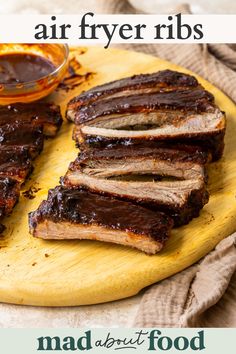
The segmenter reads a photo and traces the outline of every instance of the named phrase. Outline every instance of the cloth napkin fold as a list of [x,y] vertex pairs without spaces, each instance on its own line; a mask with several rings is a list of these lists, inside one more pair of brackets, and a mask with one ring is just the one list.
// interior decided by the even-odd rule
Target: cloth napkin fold
[[133,326],[142,327],[235,327],[236,321],[236,233],[220,242],[216,249],[206,256],[202,261],[175,275],[151,287],[144,294]]

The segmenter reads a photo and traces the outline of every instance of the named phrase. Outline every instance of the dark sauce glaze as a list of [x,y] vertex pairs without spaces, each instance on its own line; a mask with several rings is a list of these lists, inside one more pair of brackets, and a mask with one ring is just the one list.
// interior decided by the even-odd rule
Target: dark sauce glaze
[[93,193],[84,189],[67,189],[59,186],[54,189],[50,190],[47,201],[43,201],[38,209],[34,212],[30,213],[29,220],[30,226],[33,228],[37,227],[37,224],[44,221],[45,219],[49,219],[55,222],[65,221],[75,223],[80,223],[86,225],[97,225],[139,234],[148,235],[158,240],[163,241],[168,238],[168,232],[172,225],[172,220],[164,214],[159,212],[154,212],[145,208],[135,205],[129,202],[123,201]]
[[17,163],[20,165],[21,165],[28,161],[30,157],[29,152],[26,146],[20,146],[16,145],[8,146],[1,146],[0,144],[0,165],[2,165],[6,163]]
[[[178,139],[174,138],[172,139],[170,138],[163,141],[153,138],[148,139],[144,137],[142,138],[114,138],[99,136],[86,135],[83,139],[82,143],[78,142],[76,134],[74,134],[74,138],[77,142],[77,146],[82,150],[88,148],[113,148],[119,146],[131,146],[135,147],[140,145],[150,147],[156,148],[161,147],[175,147],[175,144],[178,150],[181,145],[188,146],[198,146],[209,155],[209,152],[212,156],[212,160],[215,161],[222,157],[223,152],[224,148],[224,141],[225,129],[219,132],[213,133],[210,132],[201,137],[197,139],[189,134],[188,136]],[[197,155],[198,153],[197,149],[196,151]]]
[[1,178],[0,176],[0,196],[1,198],[6,197],[6,194],[10,191],[8,190],[12,188],[18,183],[12,179],[8,178]]
[[32,54],[18,53],[13,53],[11,54],[6,54],[0,55],[0,84],[12,84],[23,83],[38,80],[43,77],[48,75],[56,69],[55,65],[50,61],[44,57]]
[[19,196],[19,184],[14,179],[8,178],[4,178],[0,177],[0,217],[9,214],[17,201]]
[[81,105],[85,105],[94,101],[104,96],[108,96],[115,93],[120,92],[123,90],[131,90],[159,86],[164,88],[167,87],[174,87],[178,88],[180,86],[188,88],[188,87],[193,88],[199,85],[197,80],[192,76],[179,72],[168,70],[165,70],[150,74],[146,74],[136,75],[122,79],[113,81],[106,84],[100,85],[93,88],[77,96],[70,101],[69,104],[78,103]]
[[32,171],[32,164],[30,159],[29,150],[27,147],[21,146],[16,146],[12,145],[14,146],[0,146],[0,176],[6,176],[11,177],[15,179],[24,180],[27,175]]
[[19,145],[23,146],[32,145],[36,147],[38,146],[40,151],[42,150],[43,144],[43,136],[42,132],[43,130],[41,126],[35,126],[31,124],[17,123],[13,123],[15,124],[10,124],[3,126],[5,127],[0,127],[0,146],[3,145],[8,146],[15,145]]
[[58,129],[62,123],[62,119],[60,111],[60,107],[52,103],[38,102],[37,103],[33,102],[34,103],[17,103],[9,105],[0,105],[0,127],[9,124],[25,122],[26,123],[32,123],[35,125],[53,124],[58,126]]
[[105,101],[100,101],[81,107],[76,116],[75,121],[76,124],[82,124],[86,122],[91,121],[99,117],[108,115],[117,114],[134,113],[145,112],[149,113],[161,109],[179,110],[185,112],[210,112],[216,108],[213,103],[214,99],[212,94],[205,90],[200,88],[190,90],[183,90],[166,92],[148,93],[133,95],[128,97],[117,97],[109,99],[109,98]]
[[113,147],[107,148],[101,148],[97,147],[93,148],[86,147],[85,149],[81,151],[75,163],[73,161],[72,166],[76,163],[82,164],[86,165],[95,160],[109,160],[119,160],[121,159],[126,160],[130,158],[138,159],[142,160],[144,158],[154,158],[164,160],[179,162],[187,162],[191,161],[196,162],[201,164],[205,164],[209,159],[209,155],[204,149],[199,146],[183,144],[160,144],[158,148],[155,144],[150,143],[149,145],[136,144],[136,146],[132,145],[118,145]]

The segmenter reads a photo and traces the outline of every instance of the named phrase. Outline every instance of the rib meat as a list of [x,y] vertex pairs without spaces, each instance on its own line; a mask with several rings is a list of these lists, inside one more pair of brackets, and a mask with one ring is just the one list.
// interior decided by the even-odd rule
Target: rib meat
[[33,169],[32,164],[30,157],[29,150],[26,146],[11,146],[0,146],[0,177],[10,177],[17,180],[23,184],[24,181],[32,170]]
[[88,105],[95,102],[99,102],[108,98],[127,97],[136,94],[153,92],[174,91],[180,89],[191,89],[200,87],[197,80],[193,76],[169,70],[164,70],[152,74],[134,75],[134,76],[111,82],[103,85],[97,86],[89,90],[74,98],[69,102],[67,112],[67,118],[74,121],[77,116],[78,108]]
[[[153,74],[136,76],[132,84],[132,77],[95,88],[74,99],[68,104],[67,117],[75,122],[74,138],[79,144],[84,143],[92,146],[97,145],[108,146],[116,144],[147,144],[151,141],[157,145],[164,141],[168,144],[177,142],[187,144],[191,143],[198,144],[211,152],[214,160],[218,159],[222,155],[224,144],[225,124],[225,114],[215,104],[213,95],[204,89],[195,78],[185,74],[168,71],[163,71]],[[209,139],[212,142],[208,145]]]
[[123,148],[120,147],[112,149],[90,149],[92,150],[82,152],[75,161],[71,163],[69,171],[80,171],[91,176],[102,178],[110,178],[119,176],[152,175],[152,178],[156,177],[161,180],[165,177],[173,177],[180,180],[196,179],[200,179],[204,180],[206,176],[205,171],[205,167],[203,163],[195,162],[195,156],[189,154],[184,151],[180,151],[172,149],[156,149],[141,147],[135,149],[126,147]]
[[42,202],[38,209],[34,212],[30,213],[29,217],[30,231],[36,237],[47,239],[82,239],[112,242],[117,244],[130,246],[141,250],[149,254],[154,254],[161,250],[165,242],[168,238],[170,230],[172,226],[172,221],[169,217],[162,213],[152,211],[125,201],[121,201],[104,196],[98,195],[82,189],[66,189],[60,186],[49,192],[48,200]]
[[18,200],[20,192],[20,186],[18,182],[13,179],[9,178],[4,178],[0,177],[0,218],[2,217],[10,214],[13,208]]
[[[207,151],[212,154],[213,161],[219,159],[222,155],[224,147],[225,123],[225,118],[223,113],[218,110],[212,113],[193,115],[189,116],[185,115],[185,119],[179,122],[175,126],[172,122],[165,123],[161,126],[152,127],[151,129],[144,129],[148,127],[146,126],[136,130],[133,126],[124,129],[110,128],[106,128],[88,125],[79,126],[75,126],[73,136],[79,146],[83,145],[92,146],[102,146],[107,147],[118,145],[139,145],[141,144],[147,146],[151,143],[156,147],[166,142],[166,145],[179,144],[190,144],[199,145]],[[143,117],[144,121],[148,122],[144,113],[139,114]],[[128,120],[135,118],[131,115],[125,115]],[[151,114],[148,115],[150,119]]]
[[204,165],[189,161],[185,161],[186,153],[181,154],[171,151],[167,151],[164,159],[158,149],[156,155],[147,149],[122,151],[122,149],[114,149],[112,155],[112,149],[108,150],[93,151],[91,154],[83,154],[71,164],[66,176],[62,180],[62,184],[68,188],[76,188],[79,186],[83,186],[95,192],[130,201],[155,210],[159,210],[168,214],[175,220],[175,225],[180,225],[189,222],[193,217],[198,216],[200,210],[208,200],[208,194],[206,190],[205,182],[206,178]]
[[178,144],[168,146],[164,145],[157,148],[157,147],[151,145],[146,147],[141,145],[132,146],[132,145],[111,147],[106,149],[102,148],[97,148],[83,149],[76,160],[83,169],[89,167],[93,168],[100,164],[105,165],[106,170],[112,169],[111,165],[115,164],[122,167],[122,169],[135,161],[140,165],[137,168],[143,169],[141,164],[151,160],[154,164],[153,168],[155,173],[158,171],[158,166],[155,166],[155,162],[162,161],[166,161],[166,163],[193,163],[199,165],[201,169],[204,169],[204,165],[210,162],[211,156],[198,146]]
[[44,138],[43,137],[43,131],[41,126],[36,126],[29,123],[17,122],[19,123],[13,123],[12,125],[8,124],[0,127],[0,146],[22,146],[26,148],[29,152],[32,158],[34,158],[42,151]]
[[[6,215],[10,214],[19,197],[20,187],[33,169],[32,161],[41,151],[43,147],[44,135],[49,136],[54,136],[62,124],[62,118],[60,112],[60,107],[56,105],[40,102],[29,104],[17,104],[6,106],[0,106],[0,195],[0,221]],[[0,233],[4,230],[4,226],[0,224]]]
[[62,123],[62,119],[60,111],[60,107],[54,104],[50,103],[38,102],[37,104],[35,103],[22,104],[22,103],[13,104],[6,106],[0,106],[0,126],[7,125],[5,124],[23,123],[36,125],[43,126],[44,135],[49,136],[55,136],[60,127]]
[[114,97],[81,107],[77,112],[75,120],[75,124],[80,125],[85,124],[107,128],[119,128],[142,124],[153,125],[162,125],[170,123],[177,124],[184,120],[186,114],[189,116],[204,113],[215,113],[213,96],[202,88],[191,89],[186,90],[167,91],[155,93],[145,93],[135,94],[130,96]]

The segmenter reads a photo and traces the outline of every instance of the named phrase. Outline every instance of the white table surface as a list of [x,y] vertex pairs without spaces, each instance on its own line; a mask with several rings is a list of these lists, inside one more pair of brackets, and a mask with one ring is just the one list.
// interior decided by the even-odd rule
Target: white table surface
[[139,295],[131,298],[104,304],[66,308],[45,308],[26,306],[20,306],[4,304],[0,304],[0,328],[51,328],[88,327],[99,328],[106,327],[110,328],[121,327],[132,327],[134,319],[136,315],[141,296]]

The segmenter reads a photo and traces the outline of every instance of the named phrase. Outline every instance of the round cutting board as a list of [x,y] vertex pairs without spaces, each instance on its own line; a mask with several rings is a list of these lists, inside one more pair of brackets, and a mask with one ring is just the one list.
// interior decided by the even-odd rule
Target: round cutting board
[[[28,231],[27,216],[29,212],[36,209],[41,201],[47,197],[48,189],[57,186],[60,176],[64,175],[70,162],[76,157],[77,151],[71,138],[73,125],[65,122],[57,138],[46,141],[44,151],[36,160],[34,173],[23,188],[24,191],[31,189],[35,197],[30,200],[22,194],[19,202],[12,214],[6,221],[7,231],[5,235],[0,241],[0,302],[46,306],[68,306],[106,302],[131,296],[139,292],[142,288],[174,274],[193,264],[210,251],[224,238],[236,230],[236,147],[235,143],[236,129],[236,107],[226,96],[211,84],[198,77],[200,82],[215,95],[217,104],[227,113],[227,125],[226,144],[224,156],[220,161],[209,166],[209,179],[210,201],[203,209],[200,216],[192,221],[189,225],[173,230],[171,237],[163,251],[154,256],[149,256],[139,251],[122,246],[94,241],[45,241],[33,238]],[[63,114],[68,100],[82,91],[96,85],[135,74],[152,72],[168,68],[185,72],[189,71],[163,60],[139,53],[119,50],[90,47],[89,49],[74,48],[70,55],[77,58],[81,65],[77,69],[81,75],[72,80],[74,89],[68,91],[63,88],[57,90],[49,99],[61,105]]]

